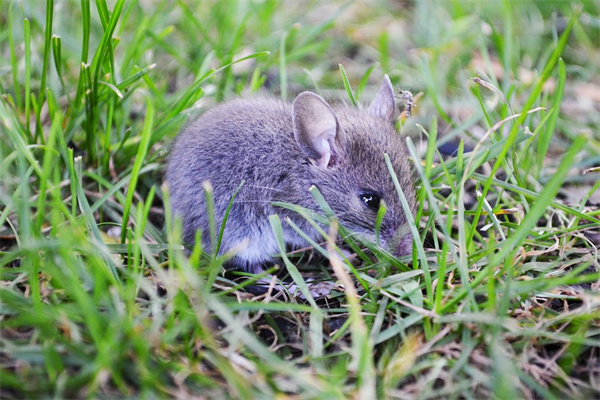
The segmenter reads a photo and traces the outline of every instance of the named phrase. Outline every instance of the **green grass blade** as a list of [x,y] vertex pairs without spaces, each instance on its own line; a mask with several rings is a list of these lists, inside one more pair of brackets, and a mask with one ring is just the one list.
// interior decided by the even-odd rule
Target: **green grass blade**
[[551,110],[557,110],[552,113],[542,132],[538,136],[537,156],[538,166],[538,170],[541,171],[543,166],[543,162],[547,154],[550,145],[550,141],[555,131],[556,123],[560,113],[558,111],[563,100],[564,90],[566,79],[566,67],[563,60],[559,58],[558,65],[558,79],[557,86],[553,98]]
[[130,77],[125,79],[116,85],[117,90],[122,91],[130,87],[140,79],[146,75],[152,70],[156,67],[156,64],[154,63],[140,70]]
[[287,100],[287,92],[288,88],[287,75],[286,49],[286,40],[289,32],[284,32],[281,37],[279,51],[279,65],[280,81],[280,85],[281,97],[284,101]]
[[45,37],[43,57],[43,64],[41,74],[41,78],[40,89],[37,102],[39,106],[36,118],[36,137],[39,136],[43,138],[41,130],[41,112],[42,106],[46,92],[46,84],[51,48],[52,30],[53,24],[54,0],[46,0],[46,11],[45,32],[44,37]]
[[154,109],[150,100],[147,100],[146,105],[146,114],[138,151],[132,168],[130,181],[128,187],[124,206],[122,223],[121,228],[121,243],[125,243],[126,236],[128,228],[129,217],[134,195],[139,177],[139,174],[145,160],[149,145],[154,116]]
[[14,38],[14,29],[13,22],[16,17],[15,15],[14,8],[17,3],[11,1],[9,5],[8,16],[8,35],[10,51],[11,68],[13,85],[14,90],[15,94],[16,104],[16,108],[20,110],[23,106],[21,96],[21,91],[19,83],[18,68],[18,62],[16,54]]
[[353,106],[357,106],[357,101],[354,95],[350,84],[344,68],[342,64],[339,64],[339,67],[342,78],[346,92]]
[[367,69],[365,73],[363,75],[357,87],[355,95],[357,101],[359,101],[362,96],[362,94],[368,82],[368,80],[373,71],[376,66],[378,66],[378,62]]
[[79,78],[75,100],[75,106],[77,110],[81,106],[81,102],[89,85],[89,78],[86,85],[86,76],[84,73],[84,66],[88,65],[88,58],[91,26],[90,4],[89,0],[81,0],[81,15],[82,37],[81,58],[80,56],[81,64]]
[[224,215],[223,219],[217,239],[214,254],[215,256],[218,255],[219,251],[221,245],[224,232],[226,223],[228,219],[229,215],[235,199],[240,189],[241,189],[245,182],[243,180],[238,187],[237,187],[232,196],[229,203]]
[[31,133],[30,126],[31,100],[31,39],[30,24],[28,19],[24,19],[23,23],[24,31],[25,53],[25,125],[25,131],[31,144],[35,141]]
[[37,208],[37,218],[36,231],[42,231],[43,223],[46,216],[46,199],[48,184],[49,181],[56,165],[53,166],[57,158],[55,148],[57,140],[57,136],[62,134],[61,125],[63,121],[63,116],[59,113],[55,113],[53,117],[49,135],[45,145],[44,154],[39,186],[39,192]]
[[54,64],[60,84],[67,98],[70,107],[73,107],[71,96],[68,91],[67,87],[64,80],[64,72],[62,66],[62,41],[60,37],[61,36],[53,35],[51,42],[52,44],[52,48]]

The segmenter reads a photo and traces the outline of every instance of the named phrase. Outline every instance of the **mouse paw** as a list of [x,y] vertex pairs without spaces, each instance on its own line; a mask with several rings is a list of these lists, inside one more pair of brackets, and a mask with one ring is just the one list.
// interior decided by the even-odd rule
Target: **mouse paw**
[[319,298],[329,296],[330,292],[338,287],[335,282],[328,281],[324,282],[320,282],[312,283],[308,284],[309,290],[311,295],[315,298]]
[[[257,285],[253,285],[246,287],[246,290],[252,289],[251,292],[255,294],[260,294],[265,293],[268,289],[268,287],[274,283],[273,287],[275,291],[288,292],[291,296],[302,300],[306,300],[306,296],[301,291],[298,285],[294,283],[275,283],[271,281],[275,279],[272,275],[270,279],[262,278],[257,281]],[[308,278],[306,282],[311,296],[316,299],[326,297],[335,289],[341,290],[344,287],[331,281],[315,281],[314,279]]]
[[[332,290],[338,288],[335,282],[328,281],[320,282],[313,282],[307,279],[307,284],[310,294],[314,298],[321,298],[326,297],[330,294]],[[290,294],[297,298],[302,300],[306,300],[306,296],[300,291],[299,287],[295,284],[290,284],[292,285],[286,286],[286,288]]]

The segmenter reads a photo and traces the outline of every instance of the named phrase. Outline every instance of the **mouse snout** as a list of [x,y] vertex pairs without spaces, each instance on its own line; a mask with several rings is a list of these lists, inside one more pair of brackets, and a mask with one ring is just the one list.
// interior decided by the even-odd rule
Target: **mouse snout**
[[389,251],[396,256],[401,256],[408,255],[412,253],[412,247],[413,237],[408,226],[407,225],[403,225],[396,231],[392,239],[389,243]]
[[412,234],[409,233],[404,236],[403,236],[395,250],[394,249],[393,254],[397,256],[401,256],[408,255],[412,253],[412,245],[413,239]]

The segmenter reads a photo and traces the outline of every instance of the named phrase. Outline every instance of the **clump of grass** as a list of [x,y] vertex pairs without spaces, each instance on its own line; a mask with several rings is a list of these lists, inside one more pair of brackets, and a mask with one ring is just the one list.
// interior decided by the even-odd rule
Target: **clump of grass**
[[[45,4],[12,2],[0,11],[0,19],[9,30],[0,33],[0,238],[0,392],[3,397],[115,397],[136,396],[270,398],[287,395],[312,398],[583,397],[597,396],[600,355],[598,164],[600,160],[597,109],[589,109],[589,86],[598,88],[597,5],[587,2],[577,9],[561,2],[502,3],[454,2],[381,5],[382,10],[359,3],[350,5],[274,2],[160,2],[151,6],[122,1],[60,5],[48,0]],[[423,93],[410,119],[399,121],[417,176],[419,208],[410,226],[416,237],[413,256],[398,259],[372,244],[346,239],[357,260],[345,260],[332,237],[347,234],[316,190],[312,193],[325,212],[319,216],[287,204],[310,220],[328,225],[323,244],[311,243],[330,262],[318,269],[346,286],[325,299],[312,299],[294,254],[282,254],[282,263],[309,300],[272,292],[257,297],[243,290],[260,277],[243,280],[221,273],[223,260],[197,247],[185,257],[161,184],[161,173],[169,143],[188,117],[227,97],[265,88],[288,98],[301,89],[314,88],[356,104],[371,87],[369,76],[387,72],[401,88]],[[275,233],[288,221],[271,220]]]

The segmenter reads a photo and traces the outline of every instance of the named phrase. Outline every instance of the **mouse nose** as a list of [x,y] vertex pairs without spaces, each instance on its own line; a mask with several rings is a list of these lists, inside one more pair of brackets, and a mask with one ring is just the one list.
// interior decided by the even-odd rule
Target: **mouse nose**
[[392,239],[389,243],[389,251],[393,254],[397,256],[402,256],[412,254],[412,247],[413,237],[408,226],[407,225],[403,225],[396,231]]
[[412,244],[413,240],[412,234],[408,233],[401,238],[397,246],[395,250],[394,248],[393,254],[397,256],[402,256],[412,254],[412,250],[413,248]]

